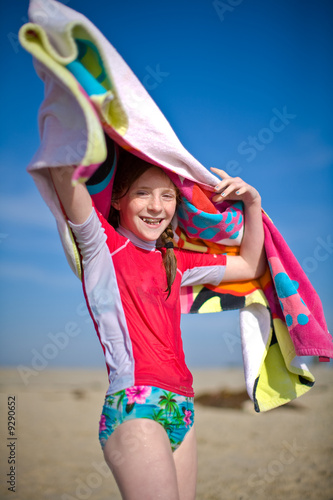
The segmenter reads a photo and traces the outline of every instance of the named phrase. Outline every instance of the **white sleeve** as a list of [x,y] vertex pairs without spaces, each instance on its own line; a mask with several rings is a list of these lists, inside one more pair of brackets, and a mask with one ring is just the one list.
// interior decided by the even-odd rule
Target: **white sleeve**
[[68,223],[73,232],[81,253],[82,259],[82,264],[85,266],[101,251],[107,239],[104,228],[103,228],[94,208],[93,207],[91,214],[85,222],[81,224],[75,224],[69,221]]
[[211,284],[217,286],[221,282],[225,272],[225,265],[215,265],[211,266],[196,267],[189,269],[184,272],[182,277],[181,286],[191,286],[207,284]]

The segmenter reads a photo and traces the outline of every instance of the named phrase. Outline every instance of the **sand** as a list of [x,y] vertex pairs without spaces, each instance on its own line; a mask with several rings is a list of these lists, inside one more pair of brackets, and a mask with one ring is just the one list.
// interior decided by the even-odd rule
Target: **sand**
[[[332,394],[333,370],[326,366],[313,368],[317,383],[308,393],[291,404],[266,413],[256,414],[250,401],[246,401],[240,409],[207,407],[196,404],[196,430],[198,443],[199,463],[197,500],[259,500],[268,498],[272,500],[333,500],[333,435],[332,431],[333,399]],[[111,473],[105,465],[97,437],[99,417],[107,385],[106,372],[102,370],[45,370],[29,378],[26,386],[15,369],[2,369],[1,374],[1,449],[0,458],[1,480],[0,499],[11,498],[18,500],[71,500],[76,499],[121,500]],[[218,390],[239,391],[245,389],[242,369],[194,370],[195,391],[197,395]],[[15,435],[8,439],[7,414],[8,396],[15,396]],[[16,492],[8,491],[11,483],[6,484],[10,470],[9,458],[15,458],[15,477],[11,475]]]

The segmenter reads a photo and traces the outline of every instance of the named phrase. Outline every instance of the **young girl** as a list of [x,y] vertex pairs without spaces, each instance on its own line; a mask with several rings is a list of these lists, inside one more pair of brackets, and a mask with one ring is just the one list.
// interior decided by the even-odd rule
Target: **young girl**
[[173,248],[171,222],[181,198],[178,190],[163,170],[123,151],[114,184],[109,222],[95,209],[85,184],[71,185],[73,169],[68,167],[51,171],[54,184],[80,249],[83,272],[83,286],[88,308],[104,351],[110,381],[100,422],[100,440],[106,461],[112,471],[123,498],[127,500],[163,499],[168,500],[189,500],[195,498],[196,480],[196,443],[194,431],[194,419],[192,377],[185,363],[180,330],[180,286],[199,284],[218,284],[222,281],[249,280],[260,276],[265,270],[261,200],[257,191],[239,178],[232,178],[221,170],[211,168],[222,180],[217,180],[213,200],[242,200],[245,208],[245,229],[239,256],[207,255]]

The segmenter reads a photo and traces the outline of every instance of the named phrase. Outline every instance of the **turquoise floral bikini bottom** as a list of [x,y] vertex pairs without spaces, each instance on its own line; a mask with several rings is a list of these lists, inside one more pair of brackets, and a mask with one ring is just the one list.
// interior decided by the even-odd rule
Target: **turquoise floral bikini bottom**
[[99,439],[103,450],[103,448],[108,438],[120,424],[129,420],[142,418],[154,420],[163,426],[167,433],[173,452],[178,448],[193,425],[194,421],[194,398],[180,395],[152,386],[134,386],[106,396],[99,425]]

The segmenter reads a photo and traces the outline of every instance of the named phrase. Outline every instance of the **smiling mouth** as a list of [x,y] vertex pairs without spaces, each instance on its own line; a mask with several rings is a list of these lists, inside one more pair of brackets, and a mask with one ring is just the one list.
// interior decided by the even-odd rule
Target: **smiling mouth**
[[141,217],[141,220],[147,224],[150,225],[156,225],[156,226],[160,224],[163,220],[163,219],[150,218],[146,217]]

